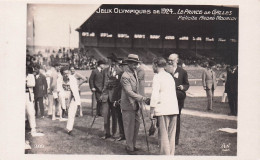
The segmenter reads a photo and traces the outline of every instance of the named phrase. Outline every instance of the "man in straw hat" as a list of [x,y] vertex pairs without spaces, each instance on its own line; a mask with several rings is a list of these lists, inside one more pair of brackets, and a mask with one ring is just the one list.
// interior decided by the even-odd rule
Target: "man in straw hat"
[[140,116],[139,107],[139,102],[146,101],[147,98],[143,96],[139,93],[139,84],[136,71],[139,61],[140,63],[138,55],[134,54],[129,54],[127,59],[126,60],[128,66],[125,70],[121,78],[122,91],[121,96],[121,105],[123,121],[124,128],[126,141],[126,150],[128,154],[136,154],[135,151],[137,151],[136,145],[136,141],[139,129],[140,123]]

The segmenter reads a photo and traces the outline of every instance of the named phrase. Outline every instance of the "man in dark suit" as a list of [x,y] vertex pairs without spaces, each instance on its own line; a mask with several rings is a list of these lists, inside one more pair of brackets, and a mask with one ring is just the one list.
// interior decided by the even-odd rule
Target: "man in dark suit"
[[36,64],[34,70],[35,68],[35,85],[34,90],[35,106],[35,111],[36,117],[38,114],[38,102],[39,104],[41,114],[41,118],[44,118],[44,111],[43,98],[46,98],[47,96],[47,89],[48,87],[46,77],[41,73],[40,72],[40,65],[38,64]]
[[230,111],[229,115],[232,115],[237,116],[238,108],[237,104],[238,96],[238,72],[237,65],[232,65],[228,71],[227,72],[227,80],[225,86],[225,92],[226,92],[228,96],[228,100],[230,109]]
[[188,90],[189,86],[188,76],[187,71],[177,65],[179,59],[177,54],[171,54],[168,59],[168,64],[166,68],[166,71],[171,74],[175,81],[177,98],[178,102],[179,111],[179,115],[177,117],[177,121],[176,138],[175,143],[177,146],[179,142],[180,128],[180,121],[181,111],[183,107],[184,109],[184,103],[186,96],[186,91]]
[[[110,54],[112,55],[106,58],[108,58],[109,67],[105,68],[103,72],[104,84],[104,85],[101,97],[104,121],[105,136],[101,139],[114,138],[115,135],[117,130],[117,116],[116,109],[113,105],[114,102],[119,100],[120,99],[120,95],[118,93],[120,81],[118,73],[122,71],[121,70],[116,64],[117,60],[117,58],[114,54]],[[112,117],[112,135],[111,137],[110,130],[110,114]]]
[[99,116],[103,115],[102,114],[102,102],[100,101],[100,97],[102,92],[104,80],[103,82],[103,70],[105,63],[103,60],[100,60],[97,62],[98,64],[97,68],[93,70],[90,76],[89,81],[89,85],[92,92],[95,92],[96,99],[97,103],[96,114]]

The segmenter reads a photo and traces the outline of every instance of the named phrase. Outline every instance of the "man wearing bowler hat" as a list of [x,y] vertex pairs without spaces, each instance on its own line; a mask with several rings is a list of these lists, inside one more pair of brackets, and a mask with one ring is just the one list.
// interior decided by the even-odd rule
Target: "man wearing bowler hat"
[[143,96],[139,93],[139,83],[136,70],[139,62],[140,62],[139,59],[138,55],[134,54],[129,54],[127,59],[125,60],[128,64],[128,66],[125,70],[122,76],[120,81],[122,86],[121,101],[121,105],[123,121],[124,128],[126,141],[126,150],[128,154],[135,154],[135,151],[137,151],[136,145],[136,141],[139,129],[140,123],[140,116],[139,107],[142,107],[138,104],[143,102],[141,101],[146,101],[147,98]]
[[97,104],[96,113],[98,116],[102,116],[102,107],[101,109],[102,104],[100,100],[100,98],[103,88],[103,82],[104,84],[103,77],[103,71],[105,64],[106,63],[102,60],[100,60],[96,63],[98,64],[97,68],[92,71],[89,80],[89,85],[92,92],[96,92],[95,93]]
[[189,84],[187,71],[177,65],[179,60],[178,54],[174,54],[176,53],[172,54],[171,54],[168,59],[168,64],[166,68],[166,71],[171,74],[175,81],[176,91],[178,103],[179,110],[179,114],[177,115],[177,119],[176,136],[175,143],[177,146],[179,142],[180,128],[180,121],[181,111],[183,107],[184,109],[184,103],[186,96],[186,92],[189,88]]

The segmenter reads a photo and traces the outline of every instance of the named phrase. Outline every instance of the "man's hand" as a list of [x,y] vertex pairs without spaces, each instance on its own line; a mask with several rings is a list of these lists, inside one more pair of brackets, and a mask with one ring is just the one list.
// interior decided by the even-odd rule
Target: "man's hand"
[[150,119],[154,119],[155,111],[154,113],[154,108],[152,106],[150,109]]
[[207,90],[207,88],[208,87],[204,86],[204,90]]
[[93,93],[94,92],[97,90],[94,88],[91,89]]
[[150,98],[147,98],[145,97],[144,101],[146,105],[150,105]]

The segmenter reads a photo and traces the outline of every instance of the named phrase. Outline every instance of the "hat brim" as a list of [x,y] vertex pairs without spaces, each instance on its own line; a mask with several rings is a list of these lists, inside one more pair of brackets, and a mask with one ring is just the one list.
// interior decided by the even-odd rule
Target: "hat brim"
[[142,61],[131,59],[127,59],[124,61],[129,62],[135,62],[140,63]]

